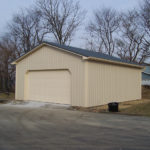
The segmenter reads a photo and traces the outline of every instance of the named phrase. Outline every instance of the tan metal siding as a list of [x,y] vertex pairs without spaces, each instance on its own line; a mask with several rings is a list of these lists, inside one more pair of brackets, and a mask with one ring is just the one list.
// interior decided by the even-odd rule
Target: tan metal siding
[[25,99],[24,89],[25,85],[24,82],[26,75],[26,73],[30,70],[48,70],[53,69],[57,70],[62,69],[67,69],[70,71],[71,75],[71,104],[75,106],[84,106],[84,64],[82,58],[83,57],[81,57],[61,51],[57,49],[44,46],[38,50],[22,60],[16,65],[16,76],[17,74],[16,81],[16,99],[23,100]]
[[87,105],[88,107],[106,104],[113,101],[120,102],[139,99],[141,98],[141,70],[139,69],[126,67],[114,65],[110,64],[100,63],[89,61],[88,64],[88,94]]
[[25,58],[18,62],[16,66],[16,99],[22,100],[26,100],[26,92],[25,88],[27,85],[25,84],[26,82],[28,71],[38,70],[60,70],[69,69],[71,76],[71,105],[76,106],[84,106],[88,107],[106,104],[112,101],[116,101],[120,102],[125,101],[139,99],[141,98],[141,70],[136,68],[127,67],[119,65],[103,63],[102,62],[90,61],[83,60],[82,57],[59,50],[57,48],[53,48],[48,46],[43,46],[43,47],[29,55]]

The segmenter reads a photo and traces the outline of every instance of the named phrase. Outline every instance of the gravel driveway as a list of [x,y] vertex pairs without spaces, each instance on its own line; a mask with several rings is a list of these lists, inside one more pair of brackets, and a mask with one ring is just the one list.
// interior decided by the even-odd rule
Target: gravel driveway
[[68,110],[65,108],[58,107],[56,108],[52,107],[44,108],[32,108],[14,107],[2,105],[0,107],[0,150],[150,150],[150,118],[142,117],[130,116],[107,114],[100,114]]

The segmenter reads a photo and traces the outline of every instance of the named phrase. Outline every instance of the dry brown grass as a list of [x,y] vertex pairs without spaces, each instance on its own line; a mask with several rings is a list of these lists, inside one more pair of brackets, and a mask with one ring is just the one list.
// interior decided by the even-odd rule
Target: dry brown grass
[[141,103],[134,105],[133,105],[130,107],[123,109],[120,110],[121,115],[122,114],[137,115],[150,116],[150,99],[149,101],[145,103]]
[[[119,103],[119,110],[121,113],[123,109],[124,110],[131,107],[135,105],[145,104],[150,103],[150,100],[148,99],[141,99],[143,100],[138,100],[130,101]],[[84,107],[73,107],[73,109],[84,111],[97,112],[108,112],[108,105],[104,105],[100,106],[86,108]]]
[[142,98],[145,99],[150,99],[150,89],[148,88],[142,87]]
[[[119,111],[118,113],[122,114],[135,115],[139,115],[150,116],[150,89],[144,88],[143,86],[142,91],[142,95],[143,99],[139,100],[128,101],[126,102],[119,103]],[[74,107],[74,109],[83,111],[98,112],[108,112],[108,105],[102,105],[104,106],[100,106],[88,108],[78,107]]]
[[0,93],[0,100],[14,100],[15,96],[15,94],[14,93],[10,93],[9,95],[5,93]]

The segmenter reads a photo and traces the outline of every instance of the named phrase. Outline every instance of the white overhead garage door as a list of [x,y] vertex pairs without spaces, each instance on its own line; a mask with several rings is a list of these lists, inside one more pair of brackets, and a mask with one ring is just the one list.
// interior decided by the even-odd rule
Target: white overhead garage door
[[58,103],[65,104],[70,104],[71,96],[71,92],[70,88],[71,86],[70,77],[70,73],[67,71],[61,70],[59,71],[30,71],[27,76],[26,78],[25,93],[25,99],[27,100],[31,100],[42,101]]

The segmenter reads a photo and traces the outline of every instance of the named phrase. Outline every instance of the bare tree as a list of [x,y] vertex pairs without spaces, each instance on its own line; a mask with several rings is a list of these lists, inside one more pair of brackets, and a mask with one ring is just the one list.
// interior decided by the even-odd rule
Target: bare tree
[[[13,61],[13,60],[21,56],[29,51],[38,44],[39,44],[45,39],[46,35],[51,34],[55,35],[54,36],[60,44],[65,44],[70,42],[71,41],[74,34],[80,24],[82,20],[82,15],[83,17],[82,11],[79,5],[79,3],[75,3],[70,0],[42,0],[44,1],[39,1],[38,4],[41,5],[40,9],[36,7],[24,10],[23,10],[18,14],[14,15],[12,20],[8,25],[8,31],[0,40],[0,89],[3,89],[5,91],[9,91],[13,87],[15,79],[15,67],[9,64]],[[45,12],[44,8],[46,8]]]
[[139,14],[134,10],[132,11],[127,12],[129,13],[123,13],[122,15],[120,33],[120,38],[117,39],[117,53],[120,58],[125,59],[129,61],[131,61],[141,63],[147,59],[150,55],[149,47],[146,43],[146,40],[145,31],[141,29],[140,22],[141,21],[140,18]]
[[[150,0],[144,0],[142,4],[140,6],[139,15],[140,13],[141,20],[141,24],[142,30],[146,31],[145,32],[145,34],[146,40],[145,38],[144,48],[148,50],[146,51],[150,51]],[[144,54],[146,55],[148,54]],[[146,57],[148,56],[144,56]]]
[[150,0],[144,0],[142,4],[140,6],[139,14],[141,18],[141,27],[143,27],[143,31],[144,29],[149,37],[150,37]]
[[18,53],[18,55],[21,55],[29,51],[38,44],[42,42],[44,38],[44,37],[47,33],[46,29],[43,28],[41,15],[40,11],[39,11],[34,8],[35,9],[27,10],[25,12],[25,10],[14,16],[12,22],[9,24],[9,28],[12,40],[16,42]]
[[115,51],[115,36],[119,27],[119,23],[120,17],[116,11],[112,9],[108,8],[105,8],[101,10],[96,10],[94,14],[94,19],[91,21],[86,29],[88,34],[90,35],[87,39],[88,43],[88,47],[93,50],[105,53],[109,55],[113,55]]
[[38,8],[42,14],[42,15],[44,19],[44,24],[47,29],[49,32],[55,39],[58,43],[63,44],[70,44],[74,35],[77,30],[77,29],[81,23],[82,20],[85,13],[80,7],[79,2],[75,2],[71,0],[39,0],[37,4]]
[[1,84],[0,86],[2,90],[3,88],[3,91],[7,91],[8,92],[13,89],[14,89],[15,73],[15,67],[9,64],[16,58],[15,50],[15,46],[11,40],[10,41],[9,35],[6,35],[2,37],[0,43],[0,78]]

